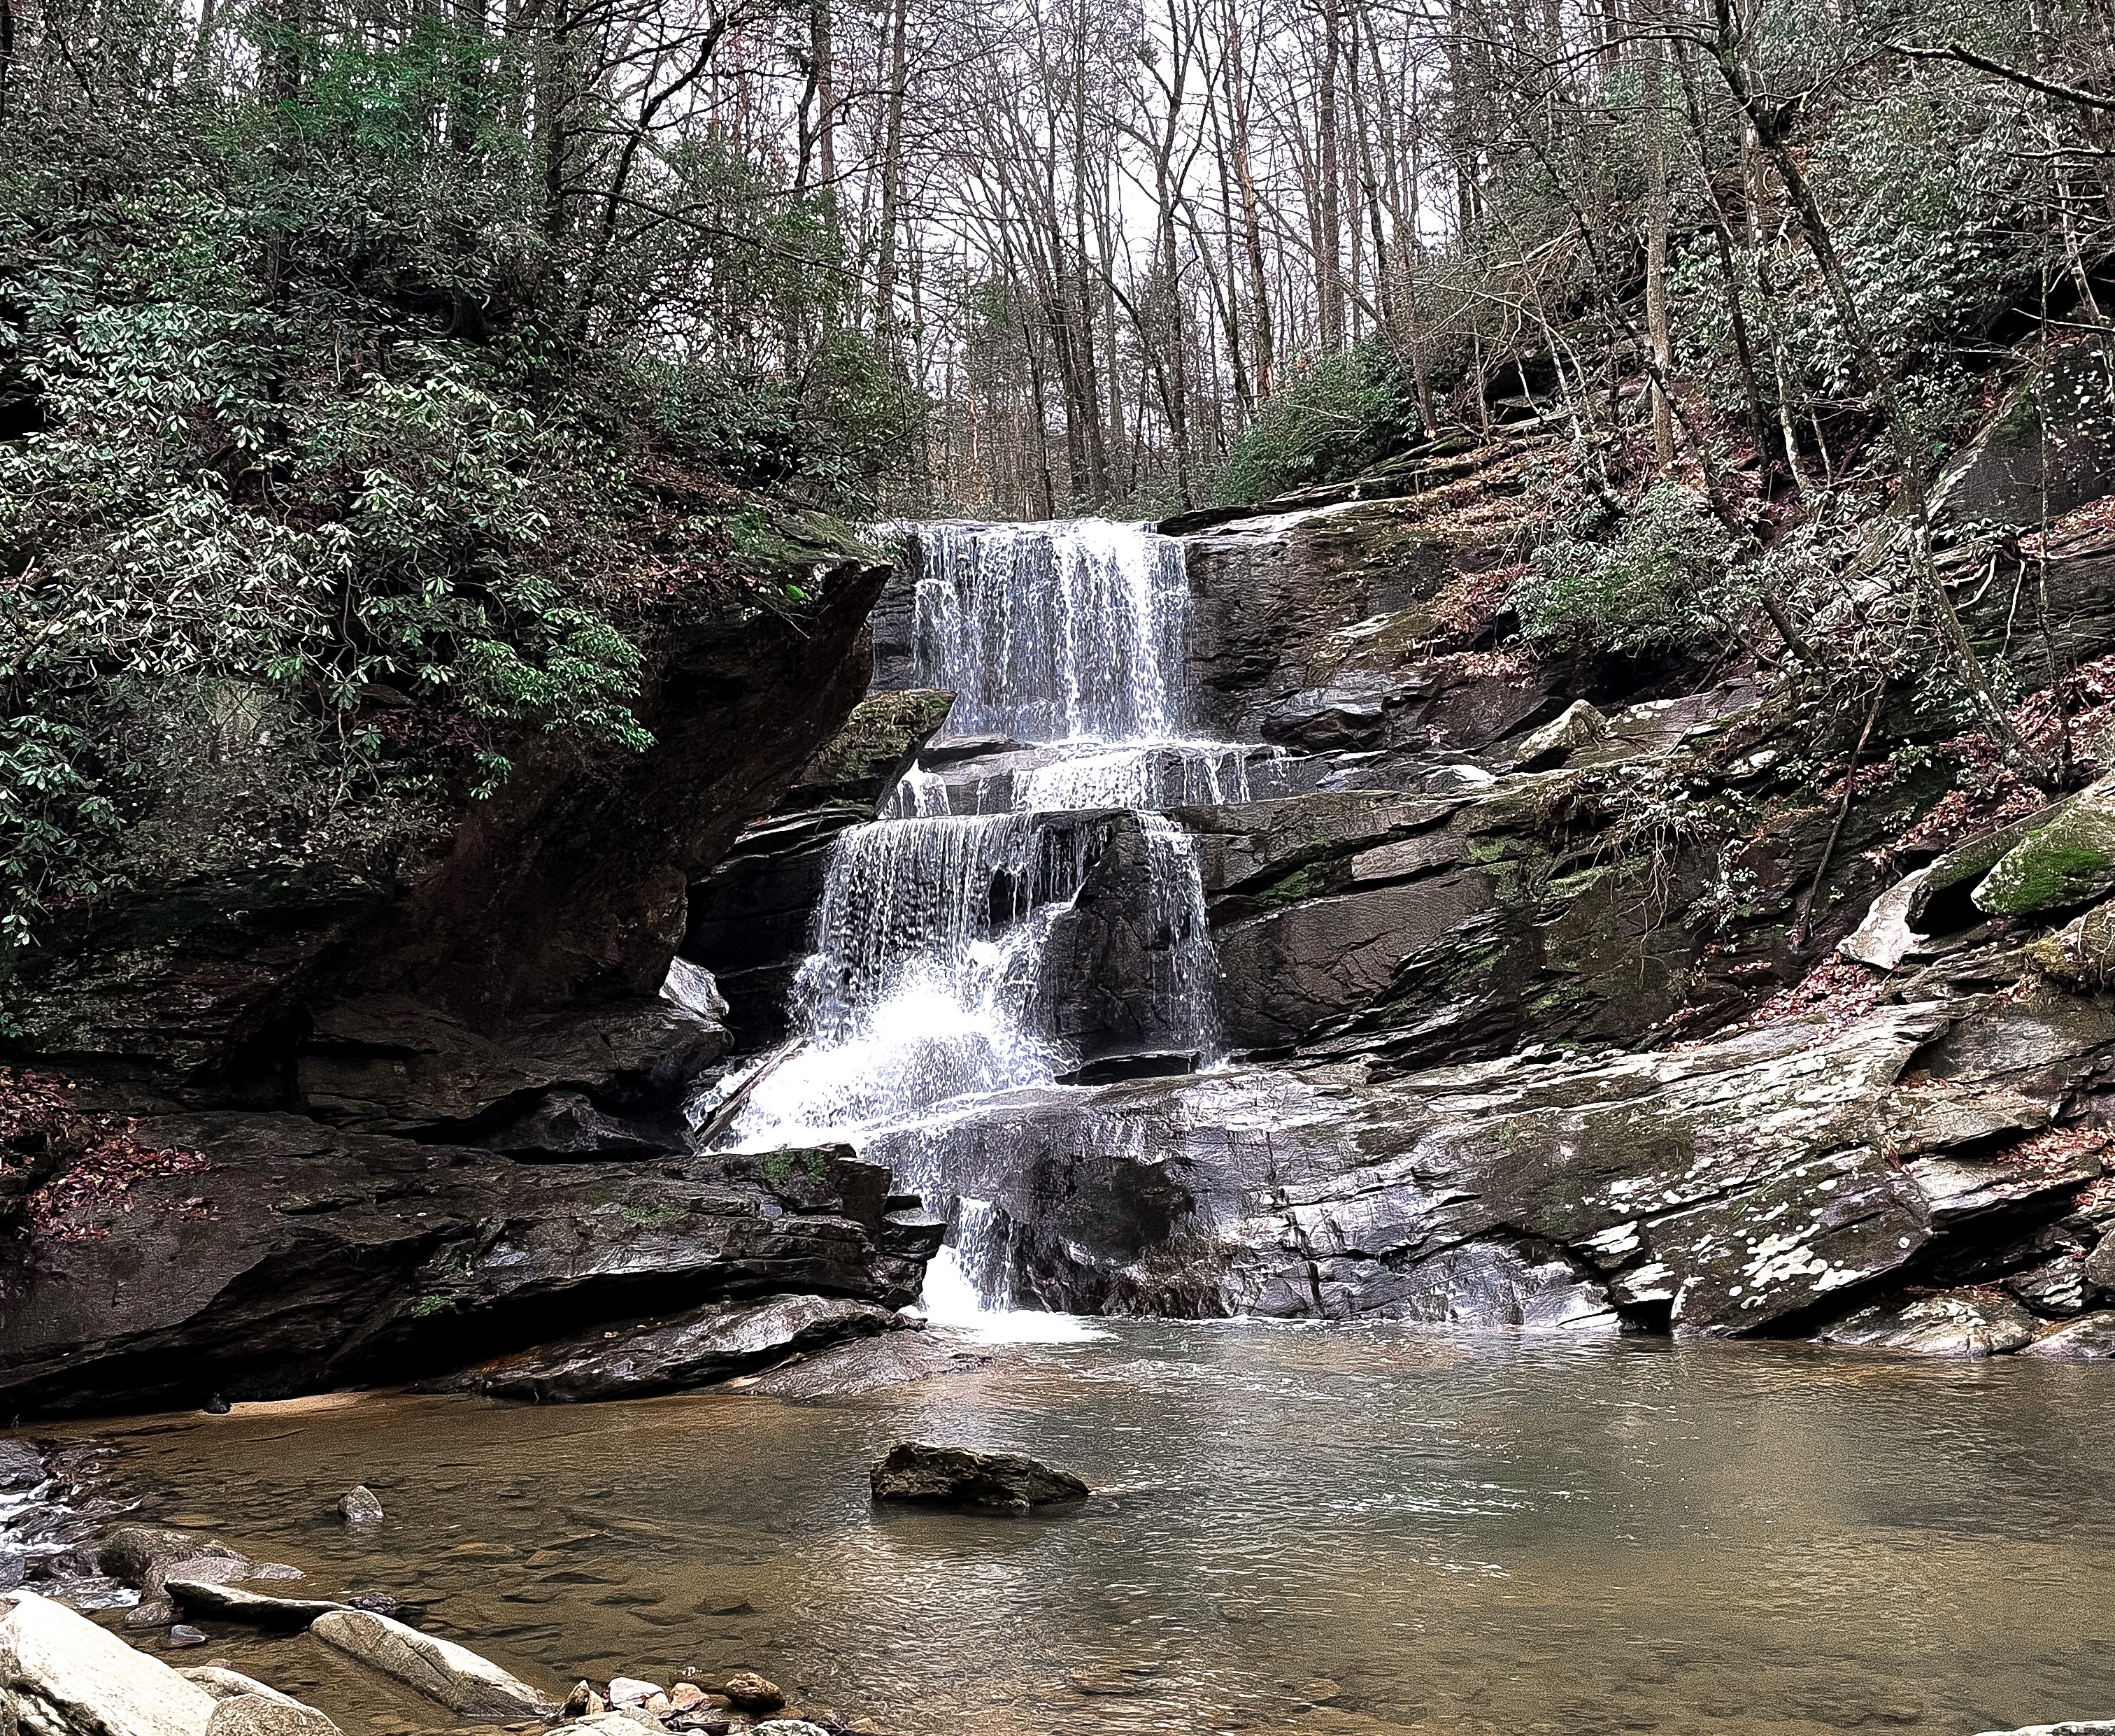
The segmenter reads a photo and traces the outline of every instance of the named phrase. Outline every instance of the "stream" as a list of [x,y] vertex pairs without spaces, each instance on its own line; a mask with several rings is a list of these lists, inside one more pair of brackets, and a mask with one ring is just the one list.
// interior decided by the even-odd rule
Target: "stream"
[[[2108,1505],[2104,1371],[2008,1360],[1947,1365],[1770,1344],[1714,1348],[1437,1334],[1391,1327],[1105,1321],[1071,1343],[1022,1346],[992,1371],[814,1407],[716,1393],[621,1404],[534,1408],[388,1395],[238,1407],[234,1413],[80,1426],[119,1446],[120,1475],[149,1520],[212,1518],[216,1536],[308,1570],[310,1596],[382,1585],[424,1603],[422,1620],[542,1682],[762,1668],[811,1711],[836,1706],[865,1728],[908,1733],[1558,1731],[1978,1731],[2108,1712],[2115,1691],[2104,1612],[2115,1605],[2115,1516]],[[872,1510],[865,1473],[895,1440],[919,1437],[1035,1451],[1108,1490],[1074,1512],[1014,1518]],[[432,1708],[378,1706],[375,1683],[315,1642],[207,1621],[211,1645],[177,1660],[225,1657],[377,1736],[440,1722]],[[372,1536],[349,1532],[332,1509],[338,1493],[364,1479],[388,1512]]]

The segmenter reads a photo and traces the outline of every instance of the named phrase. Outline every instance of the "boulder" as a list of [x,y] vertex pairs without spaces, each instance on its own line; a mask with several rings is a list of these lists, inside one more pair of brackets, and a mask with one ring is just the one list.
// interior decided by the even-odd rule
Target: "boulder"
[[206,1736],[339,1736],[339,1727],[324,1713],[281,1694],[247,1693],[222,1700],[216,1706],[206,1728]]
[[345,1606],[336,1601],[282,1597],[250,1591],[238,1587],[172,1576],[164,1581],[164,1590],[177,1605],[189,1611],[204,1612],[267,1628],[303,1628],[321,1615]]
[[97,1563],[102,1572],[153,1599],[160,1596],[172,1577],[197,1583],[223,1584],[253,1578],[300,1578],[299,1570],[276,1564],[255,1564],[232,1548],[194,1532],[158,1527],[122,1526],[110,1532],[98,1549]]
[[1983,1736],[2115,1736],[2115,1720],[2077,1720],[2025,1727],[2010,1731],[1983,1733]]
[[12,1722],[34,1736],[204,1736],[221,1702],[168,1665],[132,1648],[108,1632],[57,1602],[20,1590],[0,1595],[0,1691]]
[[954,1507],[1021,1511],[1035,1506],[1083,1500],[1092,1492],[1081,1479],[1022,1454],[912,1442],[898,1444],[872,1472],[870,1481],[874,1499]]
[[2103,1311],[2087,1315],[2047,1334],[2024,1348],[2021,1354],[2062,1362],[2094,1362],[2115,1360],[2115,1311]]
[[336,1508],[345,1522],[356,1525],[375,1523],[383,1519],[385,1514],[378,1497],[364,1485],[359,1485],[340,1497]]
[[1579,700],[1570,705],[1559,716],[1521,738],[1514,748],[1514,764],[1517,769],[1532,770],[1562,764],[1576,751],[1608,739],[1611,728],[1608,718],[1589,700]]
[[750,1712],[771,1712],[786,1705],[786,1696],[778,1686],[755,1671],[741,1671],[730,1677],[723,1685],[723,1691],[736,1708]]
[[2081,1266],[2081,1279],[2092,1291],[2103,1294],[2115,1294],[2115,1234],[2104,1233],[2100,1240],[2086,1256]]
[[501,1722],[548,1716],[556,1710],[555,1700],[462,1646],[426,1634],[390,1618],[365,1610],[343,1609],[319,1617],[309,1631],[324,1643],[404,1683],[468,1720]]
[[224,1701],[242,1696],[259,1696],[281,1700],[291,1706],[301,1703],[251,1677],[223,1665],[209,1665],[182,1669],[178,1674],[205,1690],[217,1700]]
[[0,1439],[0,1491],[15,1492],[30,1490],[45,1481],[48,1472],[43,1454],[33,1442],[18,1438]]
[[2010,1297],[1968,1291],[1898,1301],[1861,1308],[1814,1334],[1820,1342],[1891,1350],[1929,1356],[1978,1358],[2016,1351],[2031,1341],[2036,1326],[2032,1315]]
[[2053,819],[2027,834],[1996,863],[1971,894],[1976,908],[1993,915],[2026,916],[2094,902],[2115,891],[2115,779],[2102,779],[2065,804]]
[[2044,937],[2029,947],[2028,956],[2044,975],[2057,981],[2085,992],[2108,987],[2115,979],[2115,900],[2108,900],[2084,913],[2053,934]]
[[911,1324],[890,1307],[840,1297],[784,1294],[755,1301],[710,1302],[672,1316],[612,1331],[581,1334],[470,1369],[435,1386],[533,1402],[577,1402],[641,1396],[693,1388],[852,1339],[906,1329]]
[[1946,466],[1934,489],[1934,513],[1957,526],[1982,521],[2030,529],[2060,518],[2074,508],[2115,493],[2115,359],[2103,342],[2090,342],[2058,346],[2020,385],[1992,423]]
[[956,696],[938,689],[911,689],[873,693],[855,707],[835,737],[814,756],[780,801],[776,811],[786,813],[832,803],[856,804],[870,819],[932,737],[944,725]]

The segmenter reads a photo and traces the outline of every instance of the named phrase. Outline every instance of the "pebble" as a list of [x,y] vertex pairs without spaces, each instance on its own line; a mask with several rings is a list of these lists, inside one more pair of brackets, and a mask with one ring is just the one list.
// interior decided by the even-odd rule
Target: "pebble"
[[203,1645],[208,1642],[208,1636],[197,1628],[188,1624],[178,1623],[170,1628],[168,1635],[169,1642],[174,1646],[185,1647]]

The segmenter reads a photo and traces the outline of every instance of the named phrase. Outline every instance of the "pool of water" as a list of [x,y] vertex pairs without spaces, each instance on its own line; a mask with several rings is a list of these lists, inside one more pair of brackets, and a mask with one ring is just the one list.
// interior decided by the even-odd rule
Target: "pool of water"
[[[814,1407],[721,1394],[567,1408],[383,1394],[80,1426],[121,1446],[122,1477],[149,1519],[210,1518],[223,1539],[307,1569],[315,1592],[383,1587],[421,1600],[424,1621],[550,1686],[620,1672],[658,1679],[760,1668],[812,1711],[832,1706],[884,1732],[1435,1731],[1976,1731],[2115,1712],[2115,1510],[2108,1503],[2115,1384],[2107,1370],[2002,1360],[1969,1366],[1847,1356],[1794,1345],[1685,1348],[1650,1341],[1578,1343],[1341,1326],[1113,1321],[1101,1339],[1014,1347],[994,1371]],[[1020,1518],[873,1510],[865,1475],[890,1444],[909,1437],[1025,1449],[1078,1471],[1104,1493],[1076,1511]],[[354,1733],[415,1725],[306,1637],[273,1640],[210,1623],[208,1650],[318,1699]],[[355,1481],[378,1491],[388,1517],[370,1536],[347,1533],[332,1504]]]

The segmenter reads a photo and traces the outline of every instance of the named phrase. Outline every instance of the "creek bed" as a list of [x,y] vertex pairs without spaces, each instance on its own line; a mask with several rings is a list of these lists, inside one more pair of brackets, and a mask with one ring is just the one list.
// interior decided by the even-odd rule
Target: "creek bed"
[[[662,1680],[759,1668],[812,1711],[835,1706],[866,1727],[903,1733],[1553,1731],[1970,1732],[2115,1712],[2115,1511],[2108,1504],[2110,1371],[2010,1360],[1943,1365],[1773,1344],[1714,1347],[1438,1334],[1388,1327],[1108,1322],[1101,1338],[1021,1347],[997,1371],[816,1406],[718,1394],[596,1406],[515,1408],[475,1400],[378,1394],[74,1426],[119,1446],[118,1488],[142,1498],[141,1520],[212,1519],[221,1539],[308,1570],[307,1596],[380,1587],[421,1601],[423,1623],[550,1687],[621,1672]],[[1071,1513],[1007,1518],[873,1511],[865,1477],[890,1444],[909,1437],[1030,1451],[1115,1490]],[[316,1642],[204,1622],[213,1642],[173,1660],[223,1658],[319,1703],[356,1736],[443,1723],[378,1691]],[[350,1532],[332,1505],[356,1481],[378,1490],[388,1518]]]

